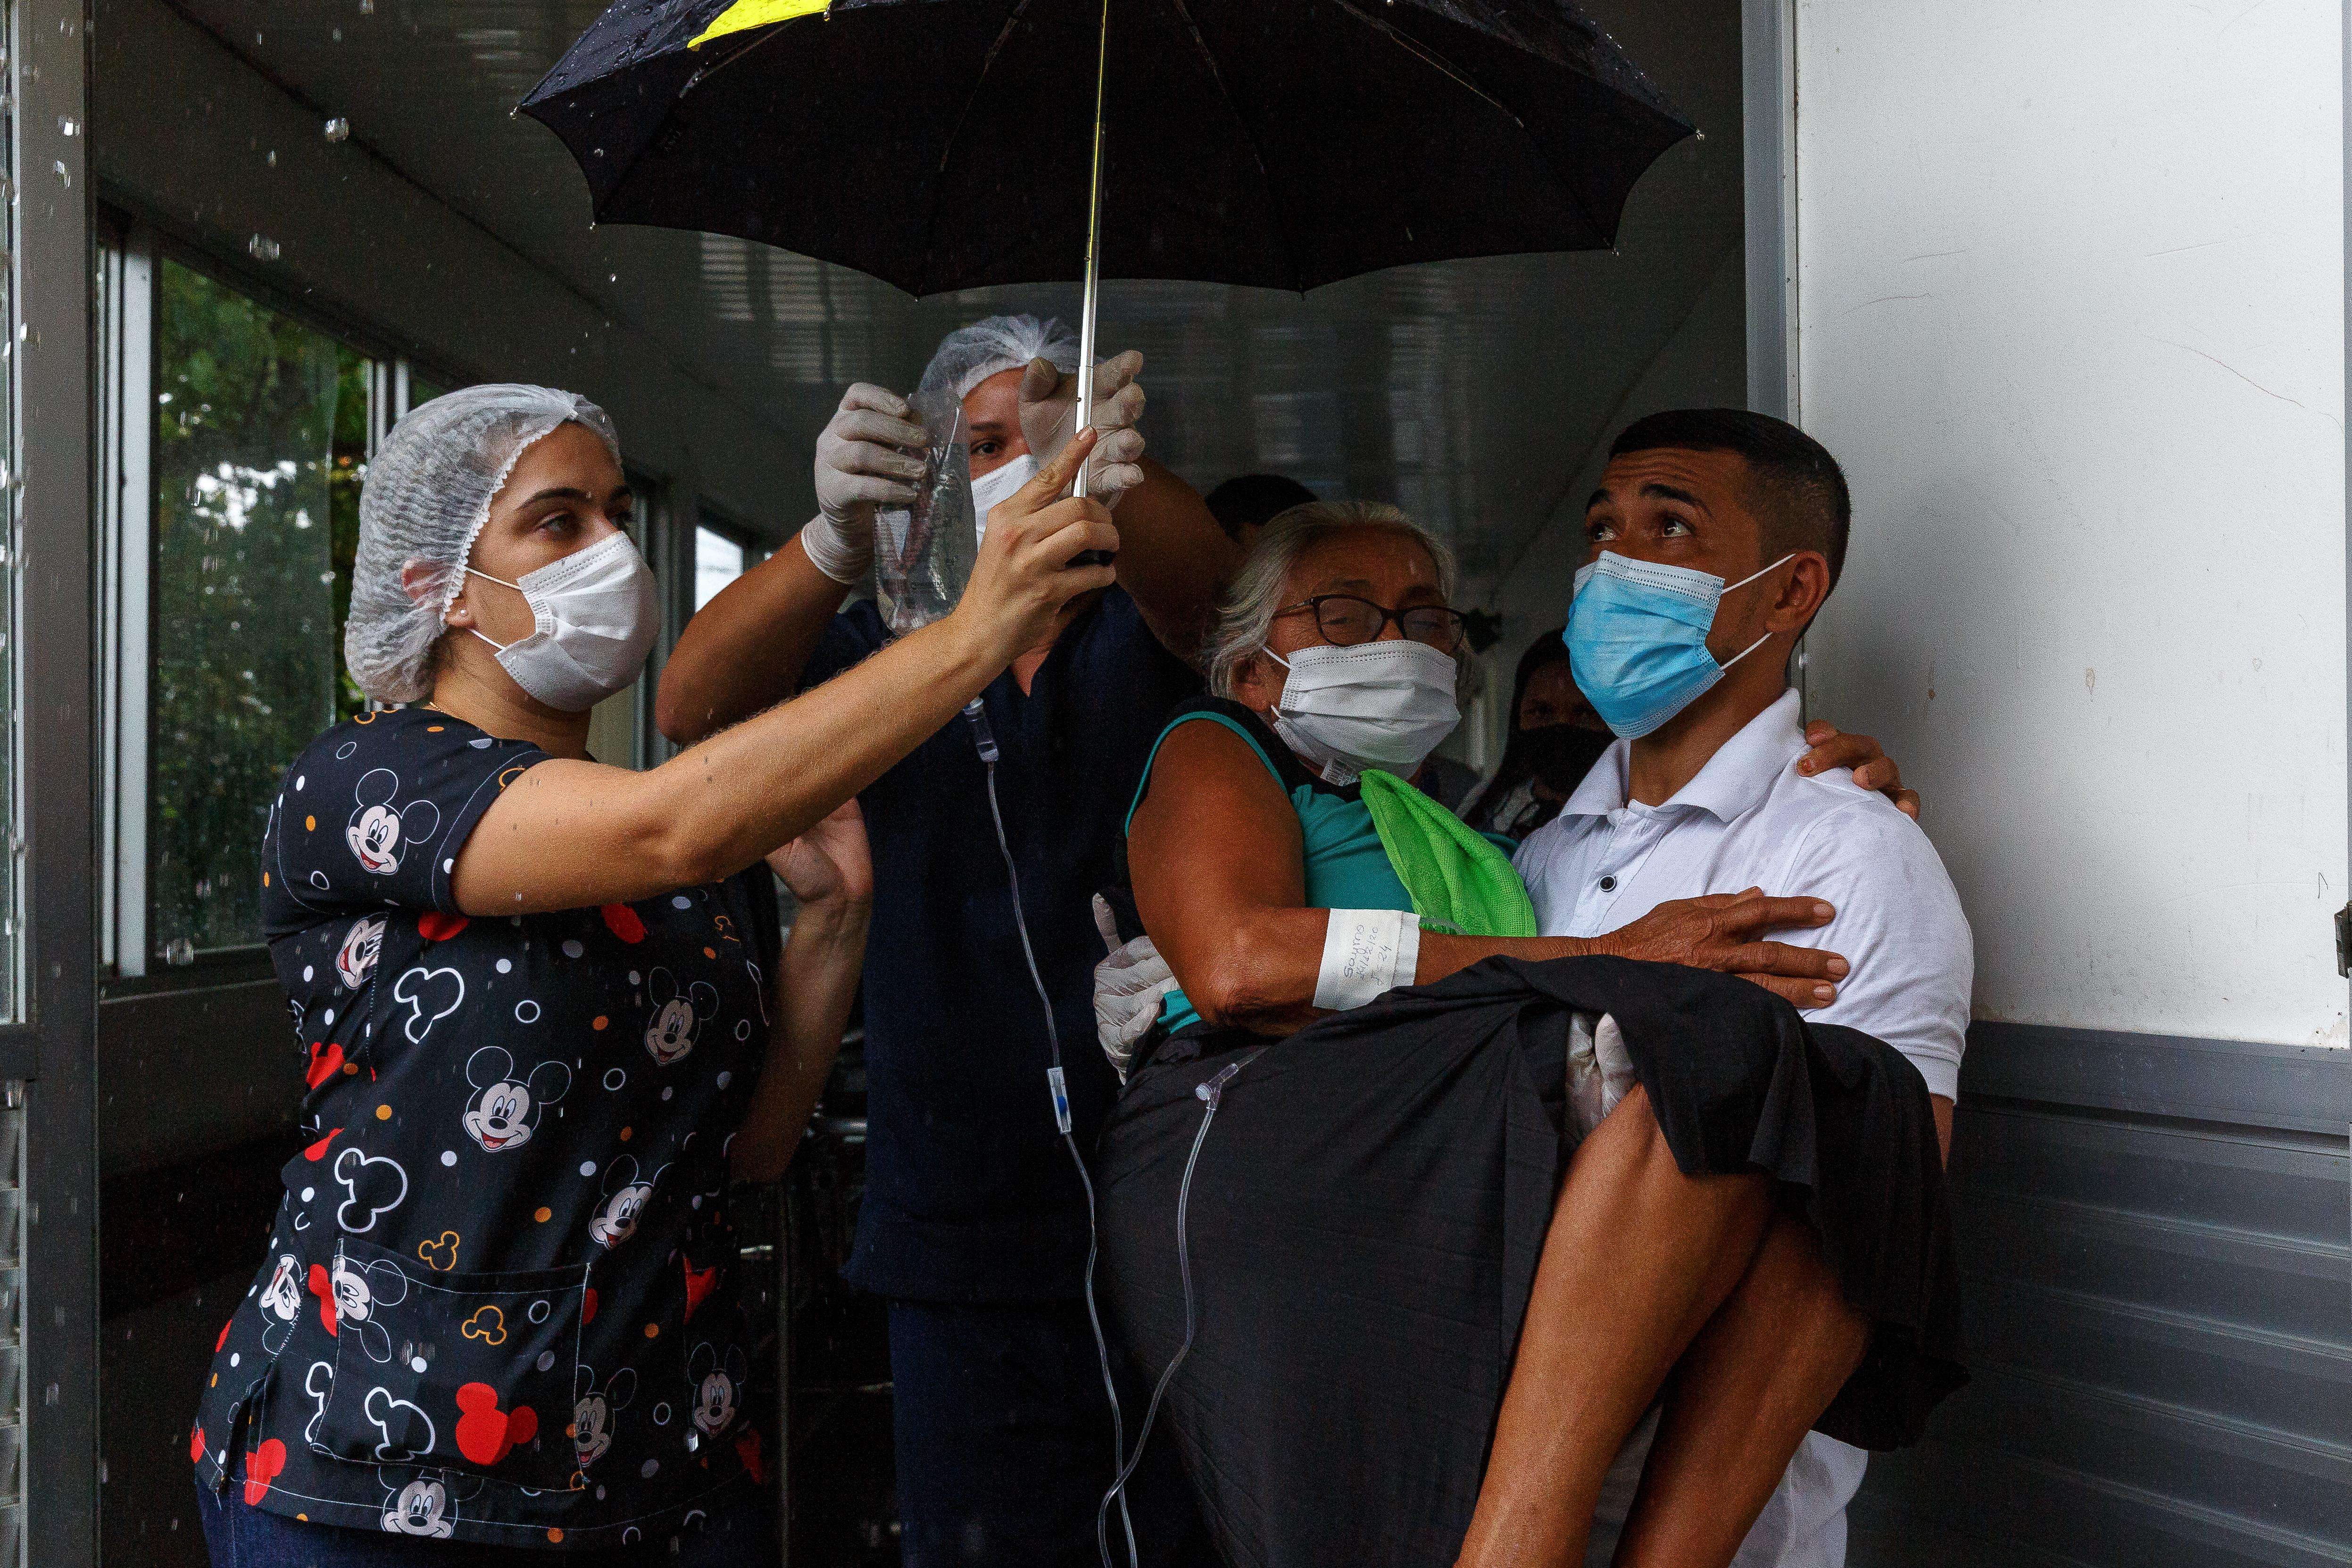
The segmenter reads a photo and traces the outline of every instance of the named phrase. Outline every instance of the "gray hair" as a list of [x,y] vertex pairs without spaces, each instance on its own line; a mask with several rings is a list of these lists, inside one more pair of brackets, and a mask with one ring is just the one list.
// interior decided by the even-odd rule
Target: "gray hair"
[[1359,529],[1382,530],[1409,537],[1429,554],[1436,567],[1439,591],[1450,602],[1455,591],[1456,567],[1451,551],[1442,540],[1392,505],[1364,501],[1316,502],[1292,507],[1268,522],[1220,600],[1204,643],[1203,663],[1211,692],[1231,699],[1240,667],[1265,645],[1276,613],[1285,607],[1286,589],[1291,572],[1307,550],[1338,534]]

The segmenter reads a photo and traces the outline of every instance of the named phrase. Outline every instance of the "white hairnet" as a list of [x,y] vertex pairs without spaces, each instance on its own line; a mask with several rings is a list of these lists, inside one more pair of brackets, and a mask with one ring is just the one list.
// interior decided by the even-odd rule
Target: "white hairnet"
[[[360,526],[345,641],[345,659],[355,684],[371,698],[386,703],[415,702],[430,695],[429,652],[444,631],[443,618],[458,591],[472,546],[488,517],[491,502],[525,449],[566,423],[579,423],[600,437],[619,461],[618,435],[604,411],[575,393],[525,384],[487,384],[462,389],[420,405],[398,422],[368,465],[360,504]],[[412,562],[422,568],[422,592],[413,598],[402,578]]]
[[1045,358],[1066,373],[1077,370],[1079,341],[1076,333],[1057,319],[1042,320],[1031,315],[991,317],[956,330],[943,339],[919,385],[918,392],[950,386],[960,401],[981,382],[1005,371],[1023,369],[1034,358]]

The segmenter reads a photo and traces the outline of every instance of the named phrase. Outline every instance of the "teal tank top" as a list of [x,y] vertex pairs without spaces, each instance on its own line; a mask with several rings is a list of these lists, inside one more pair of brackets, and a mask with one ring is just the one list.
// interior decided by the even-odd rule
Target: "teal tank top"
[[[1148,789],[1158,749],[1180,725],[1199,719],[1220,724],[1240,736],[1285,788],[1301,822],[1307,907],[1411,911],[1413,905],[1381,841],[1370,811],[1353,789],[1342,790],[1317,780],[1299,781],[1304,770],[1295,766],[1287,774],[1247,725],[1225,713],[1205,706],[1177,714],[1156,740],[1122,830],[1129,826]],[[1160,1023],[1171,1033],[1200,1020],[1198,1013],[1179,988],[1163,998]]]

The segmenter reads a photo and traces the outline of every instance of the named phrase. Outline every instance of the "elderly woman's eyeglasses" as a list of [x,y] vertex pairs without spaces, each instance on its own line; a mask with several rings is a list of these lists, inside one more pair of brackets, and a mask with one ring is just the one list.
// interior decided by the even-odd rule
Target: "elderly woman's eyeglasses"
[[1403,636],[1450,655],[1457,653],[1465,639],[1465,619],[1462,612],[1444,606],[1416,605],[1396,612],[1360,597],[1345,594],[1318,595],[1276,612],[1277,616],[1311,612],[1326,642],[1338,646],[1360,645],[1379,639],[1391,621],[1397,622]]

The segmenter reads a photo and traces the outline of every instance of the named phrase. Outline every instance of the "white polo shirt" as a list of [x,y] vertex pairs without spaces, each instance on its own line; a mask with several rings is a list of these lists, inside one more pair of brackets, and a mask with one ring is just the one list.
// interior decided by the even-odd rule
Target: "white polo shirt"
[[[1955,1099],[1972,989],[1972,937],[1949,879],[1922,830],[1881,795],[1857,788],[1845,768],[1805,777],[1794,766],[1806,750],[1793,689],[1726,742],[1685,787],[1659,807],[1628,800],[1629,742],[1618,741],[1595,766],[1554,821],[1528,837],[1515,859],[1544,935],[1590,936],[1624,926],[1668,901],[1760,886],[1769,895],[1822,897],[1837,910],[1828,926],[1771,933],[1770,940],[1840,952],[1853,967],[1830,1007],[1805,1010],[1809,1020],[1853,1027],[1887,1042],[1917,1066],[1931,1093]],[[1844,1558],[1844,1508],[1863,1479],[1864,1451],[1811,1432],[1734,1561],[1734,1568],[1839,1568]],[[1590,1560],[1606,1563],[1654,1427],[1654,1415],[1633,1436],[1604,1490]]]

